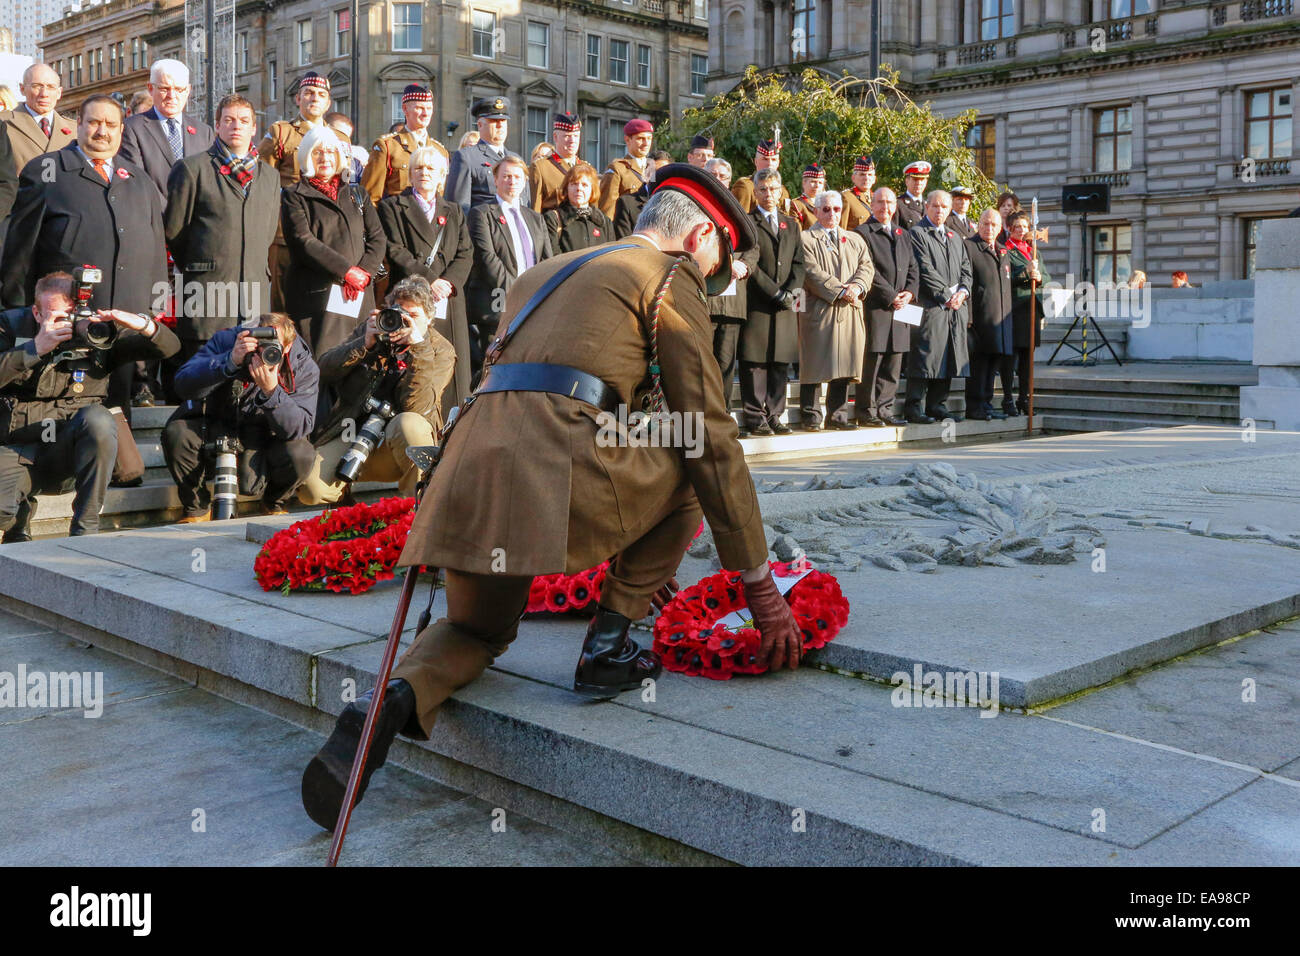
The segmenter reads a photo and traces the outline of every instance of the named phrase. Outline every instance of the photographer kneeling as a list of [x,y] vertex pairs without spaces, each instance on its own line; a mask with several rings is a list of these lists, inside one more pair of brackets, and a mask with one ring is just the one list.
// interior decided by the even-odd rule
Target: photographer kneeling
[[291,318],[281,312],[260,315],[256,327],[246,325],[218,331],[177,373],[173,385],[182,402],[163,431],[162,445],[185,515],[180,524],[210,520],[207,478],[211,472],[216,480],[217,518],[233,517],[236,493],[262,497],[263,514],[285,513],[284,505],[310,471],[316,455],[309,437],[314,423],[320,373],[306,346],[298,337]]
[[299,501],[307,505],[334,504],[345,494],[352,481],[397,481],[402,494],[413,494],[419,472],[406,455],[406,447],[434,444],[442,424],[441,395],[454,374],[456,357],[454,345],[430,326],[434,307],[428,280],[414,275],[403,280],[390,291],[386,308],[374,311],[356,327],[348,340],[319,357],[322,385],[332,385],[338,397],[327,423],[317,432],[315,468],[298,490]]
[[123,364],[170,357],[180,349],[179,339],[165,326],[145,316],[114,310],[94,310],[78,305],[78,284],[89,299],[89,287],[99,280],[98,269],[78,269],[79,280],[65,272],[50,273],[36,282],[33,307],[0,312],[0,527],[6,541],[30,540],[24,506],[34,493],[60,494],[75,489],[70,535],[97,533],[101,505],[117,459],[117,420],[104,404],[112,371]]

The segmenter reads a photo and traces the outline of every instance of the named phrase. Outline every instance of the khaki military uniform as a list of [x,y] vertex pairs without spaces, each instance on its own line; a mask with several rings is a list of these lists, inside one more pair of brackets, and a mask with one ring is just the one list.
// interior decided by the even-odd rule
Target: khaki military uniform
[[[278,171],[282,190],[297,183],[301,177],[297,156],[298,148],[306,135],[315,125],[300,116],[293,121],[283,120],[273,123],[258,148],[258,158]],[[271,311],[287,312],[283,295],[284,274],[289,265],[289,254],[283,238],[281,225],[277,224],[276,234],[269,251],[271,283]]]
[[798,220],[801,230],[808,230],[819,224],[814,207],[811,201],[802,195],[791,201],[790,214]]
[[[399,563],[447,568],[449,617],[422,631],[392,674],[409,682],[416,693],[418,729],[427,736],[442,700],[472,680],[512,641],[532,575],[587,569],[616,554],[602,589],[601,605],[635,620],[647,615],[651,597],[675,572],[704,512],[722,564],[729,569],[760,567],[768,553],[757,498],[722,392],[702,276],[689,258],[679,266],[659,311],[658,351],[667,408],[698,424],[688,447],[645,447],[626,440],[597,440],[606,417],[594,406],[557,393],[517,391],[479,394],[456,424],[422,502]],[[545,362],[576,367],[602,379],[628,408],[639,409],[647,387],[651,304],[674,259],[642,237],[632,237],[637,248],[609,253],[583,267],[538,306],[503,352],[502,363]],[[571,257],[559,256],[523,273],[508,293],[502,329],[526,301]]]
[[[629,155],[614,160],[602,176],[600,180],[598,208],[612,221],[614,217],[618,198],[625,194],[637,192],[645,184],[645,178]],[[648,158],[645,168],[649,168]]]
[[854,230],[858,226],[872,218],[870,207],[870,194],[866,191],[861,191],[854,185],[841,192],[843,207],[839,224],[842,229]]
[[[415,135],[404,129],[381,136],[373,144],[360,184],[370,196],[373,203],[377,204],[383,197],[398,194],[410,185],[409,168],[411,157],[418,146]],[[426,136],[424,144],[436,148],[450,164],[450,155],[445,147],[431,136]]]
[[[756,207],[754,184],[752,177],[743,177],[732,184],[731,191],[746,212],[752,213]],[[779,212],[786,215],[792,215],[791,208],[791,198],[786,188],[782,184],[781,197],[778,207]]]
[[554,153],[548,157],[537,160],[529,166],[529,184],[533,209],[543,213],[561,206],[567,198],[562,187],[564,177],[576,162],[577,158],[567,162]]

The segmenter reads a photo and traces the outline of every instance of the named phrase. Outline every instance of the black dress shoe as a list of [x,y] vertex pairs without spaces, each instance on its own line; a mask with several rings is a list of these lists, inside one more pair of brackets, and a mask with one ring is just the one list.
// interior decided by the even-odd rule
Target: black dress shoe
[[908,415],[905,419],[907,423],[914,424],[934,424],[936,419],[928,415]]
[[749,428],[741,427],[738,431],[738,438],[742,439],[751,437],[752,433]]
[[989,413],[983,412],[976,412],[965,416],[971,420],[984,421],[989,421],[991,417]]
[[[308,765],[302,777],[302,803],[309,817],[321,827],[332,832],[337,824],[353,762],[360,744],[364,720],[373,695],[372,689],[345,707],[326,743]],[[389,681],[365,766],[359,782],[354,806],[359,803],[367,788],[371,775],[384,764],[393,739],[414,715],[416,702],[413,688],[403,679],[394,679]]]
[[775,435],[787,435],[792,433],[793,429],[788,425],[779,422],[771,426],[772,430]]
[[1017,417],[1021,414],[1019,410],[1014,406],[1003,406],[1002,410],[1004,417],[1009,418]]
[[858,430],[858,425],[852,422],[842,421],[834,419],[829,419],[826,424],[826,428],[833,430]]
[[857,419],[857,424],[861,427],[867,427],[872,428],[883,427],[887,424],[884,420],[874,417],[862,419]]
[[901,427],[907,424],[907,419],[901,416],[891,415],[882,419],[885,425],[896,427]]
[[644,679],[656,679],[662,671],[661,660],[653,651],[643,649],[627,636],[631,621],[619,613],[599,607],[589,626],[575,674],[573,689],[578,693],[593,700],[611,699],[624,691],[640,688]]
[[990,419],[997,420],[1004,420],[1008,417],[1007,414],[999,411],[990,409],[987,414]]
[[817,422],[800,422],[798,428],[803,431],[814,432],[822,430],[822,425]]
[[752,435],[756,437],[764,437],[771,436],[773,432],[772,428],[766,423],[764,423],[752,429]]

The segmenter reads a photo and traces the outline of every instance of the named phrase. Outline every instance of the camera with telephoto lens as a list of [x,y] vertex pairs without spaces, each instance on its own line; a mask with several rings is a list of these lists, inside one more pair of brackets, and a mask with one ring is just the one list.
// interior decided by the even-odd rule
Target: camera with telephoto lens
[[[256,351],[266,365],[271,366],[279,365],[284,357],[283,349],[279,340],[277,331],[274,327],[258,326],[246,330],[252,338],[256,340],[258,347]],[[250,360],[252,352],[245,359],[245,364]]]
[[386,307],[379,310],[376,320],[377,327],[381,333],[389,334],[401,331],[405,326],[405,318],[401,309],[394,307]]
[[95,266],[85,265],[73,269],[74,295],[74,310],[69,319],[72,324],[72,336],[65,345],[69,349],[91,349],[106,350],[111,348],[118,338],[119,328],[115,322],[102,320],[89,305],[95,286],[102,281],[102,271]]
[[387,423],[395,416],[393,407],[389,402],[371,397],[367,400],[364,411],[369,414],[360,430],[340,460],[335,473],[337,478],[348,483],[355,481],[369,456],[382,441]]
[[215,520],[226,520],[235,516],[238,494],[238,478],[237,469],[239,453],[244,450],[238,438],[230,436],[221,436],[206,445],[205,449],[215,457],[213,503],[213,516]]

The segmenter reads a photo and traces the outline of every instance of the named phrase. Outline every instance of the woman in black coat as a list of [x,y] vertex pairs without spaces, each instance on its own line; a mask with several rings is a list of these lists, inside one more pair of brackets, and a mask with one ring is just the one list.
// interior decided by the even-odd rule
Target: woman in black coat
[[387,239],[387,252],[391,285],[415,274],[429,280],[435,301],[435,309],[445,314],[433,317],[433,328],[456,347],[456,371],[441,399],[444,414],[461,402],[470,392],[470,339],[464,290],[473,262],[474,252],[464,213],[457,203],[447,201],[438,195],[447,175],[448,161],[435,147],[427,146],[416,149],[409,163],[411,185],[401,193],[383,198],[377,212]]
[[[1015,406],[1004,405],[1004,409],[1009,415],[1028,414],[1028,383],[1030,364],[1044,324],[1044,306],[1043,287],[1051,278],[1029,241],[1031,228],[1028,214],[1020,211],[1012,213],[1007,224],[1008,239],[1007,245],[1011,276],[1013,303],[1013,337],[1018,383]],[[1031,323],[1030,313],[1035,285],[1039,291],[1039,299],[1033,306],[1035,321]]]
[[612,241],[612,223],[591,201],[598,189],[598,179],[594,166],[579,160],[566,174],[562,183],[562,191],[566,198],[560,206],[547,212],[545,216],[555,255],[588,248]]
[[[346,181],[350,169],[335,132],[322,126],[306,134],[297,152],[303,179],[282,191],[281,222],[290,260],[285,276],[284,296],[287,310],[313,354],[317,356],[346,341],[361,316],[367,315],[374,307],[373,278],[383,261],[386,243],[380,220],[365,190]],[[350,303],[361,300],[357,316],[327,311],[332,286],[340,286],[343,299]]]

